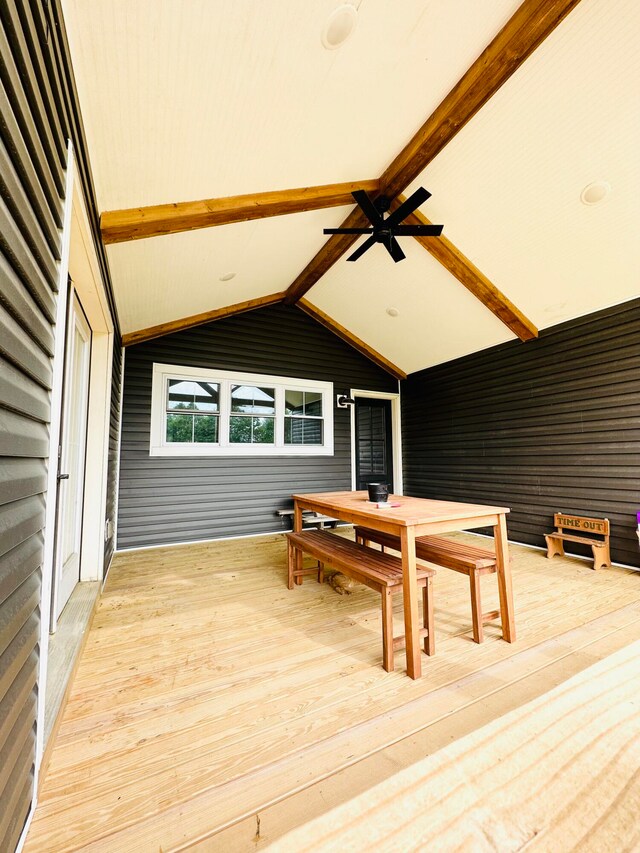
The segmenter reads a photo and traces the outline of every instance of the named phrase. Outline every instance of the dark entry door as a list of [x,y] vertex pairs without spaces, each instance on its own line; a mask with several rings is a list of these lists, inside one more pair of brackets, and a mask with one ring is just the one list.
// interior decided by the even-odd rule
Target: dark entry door
[[373,482],[387,483],[391,492],[393,488],[393,463],[391,417],[391,400],[356,398],[355,410],[356,432],[356,489],[366,489],[368,483]]

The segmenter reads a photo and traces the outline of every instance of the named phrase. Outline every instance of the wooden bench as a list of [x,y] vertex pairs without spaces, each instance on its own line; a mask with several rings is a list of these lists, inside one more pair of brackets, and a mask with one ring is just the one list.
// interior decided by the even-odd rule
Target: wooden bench
[[[572,516],[561,513],[554,513],[554,522],[557,531],[545,535],[547,546],[547,557],[551,558],[555,555],[565,555],[563,541],[574,542],[590,546],[592,550],[594,562],[593,569],[611,566],[609,538],[610,534],[610,525],[608,519]],[[577,531],[581,534],[562,532],[568,530]]]
[[[415,538],[416,558],[468,575],[470,582],[470,591],[472,615],[473,638],[476,643],[483,642],[483,625],[500,617],[500,611],[482,612],[480,579],[482,575],[496,573],[496,556],[488,550],[434,536],[425,536]],[[374,542],[384,547],[400,551],[400,540],[396,535],[357,526],[354,529],[357,542],[367,543]]]
[[[376,551],[339,536],[323,531],[304,531],[299,533],[287,533],[288,553],[288,587],[293,590],[295,582],[301,582],[301,574],[309,571],[297,567],[297,552],[309,554],[319,561],[319,583],[324,564],[328,564],[358,582],[380,593],[382,608],[383,668],[387,671],[394,671],[394,651],[405,646],[405,636],[393,638],[393,595],[402,591],[402,568],[400,559],[391,555]],[[427,655],[435,654],[435,638],[433,626],[433,607],[432,580],[435,570],[419,566],[417,573],[418,585],[423,591],[423,627],[419,636],[424,639],[424,649]]]

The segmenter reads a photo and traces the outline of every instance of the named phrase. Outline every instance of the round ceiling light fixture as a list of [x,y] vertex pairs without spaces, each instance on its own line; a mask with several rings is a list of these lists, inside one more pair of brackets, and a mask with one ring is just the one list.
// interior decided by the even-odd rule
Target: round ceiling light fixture
[[329,16],[322,32],[321,38],[323,46],[328,50],[332,50],[336,49],[346,42],[355,29],[357,18],[357,11],[355,7],[350,4],[342,4],[333,11]]
[[236,272],[228,272],[219,277],[219,281],[224,282],[230,281],[231,280],[236,276]]
[[398,309],[394,307],[387,307],[386,312],[389,316],[394,317],[398,317],[399,313]]
[[611,185],[605,181],[596,181],[589,184],[582,190],[580,198],[585,205],[594,205],[603,201],[611,192]]

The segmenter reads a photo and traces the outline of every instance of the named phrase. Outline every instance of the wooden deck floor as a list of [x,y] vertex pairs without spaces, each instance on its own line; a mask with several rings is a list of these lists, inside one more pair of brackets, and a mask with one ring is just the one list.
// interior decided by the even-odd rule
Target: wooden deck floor
[[[548,641],[570,632],[587,642],[638,618],[640,576],[627,569],[593,572],[586,563],[571,559],[549,561],[539,552],[512,546],[518,642],[512,646],[500,640],[498,627],[487,626],[484,645],[472,643],[467,578],[441,569],[436,579],[436,657],[424,661],[422,680],[413,682],[404,675],[403,653],[397,653],[395,674],[382,671],[379,596],[363,587],[347,598],[310,580],[291,592],[286,589],[285,547],[281,536],[146,551],[116,557],[58,733],[27,844],[26,853],[83,850],[112,852],[184,850],[227,826],[429,725],[542,665],[533,653],[521,654],[539,647],[547,657],[567,653],[562,641],[550,646]],[[484,578],[485,608],[498,607],[494,577]],[[606,614],[627,613],[616,621]]]

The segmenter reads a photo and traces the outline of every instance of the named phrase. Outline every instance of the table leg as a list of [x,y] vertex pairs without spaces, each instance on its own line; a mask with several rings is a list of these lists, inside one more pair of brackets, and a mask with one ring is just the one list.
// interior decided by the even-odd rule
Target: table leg
[[406,652],[407,673],[411,678],[416,679],[421,677],[421,660],[418,609],[418,594],[415,545],[415,533],[412,527],[402,528],[400,533],[403,576],[403,594]]
[[516,638],[511,571],[508,549],[506,521],[505,515],[500,515],[494,529],[496,560],[500,605],[500,609],[503,632],[503,639],[508,642],[514,642]]
[[[301,585],[304,577],[300,573],[303,567],[303,557],[302,550],[299,548],[294,549],[295,557],[295,573],[296,571],[295,581],[296,585]],[[301,507],[294,500],[294,509],[293,530],[297,533],[302,531],[303,521],[303,516]]]

